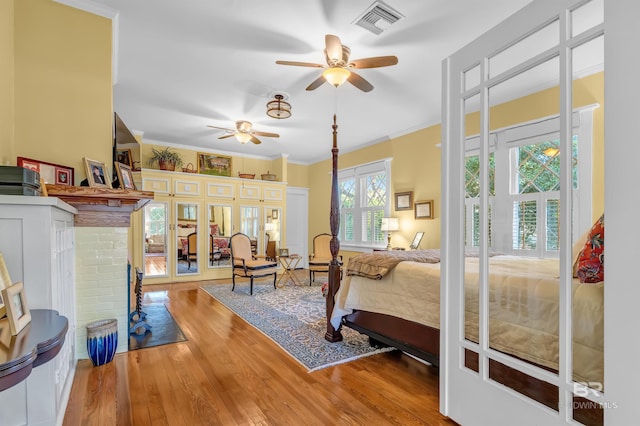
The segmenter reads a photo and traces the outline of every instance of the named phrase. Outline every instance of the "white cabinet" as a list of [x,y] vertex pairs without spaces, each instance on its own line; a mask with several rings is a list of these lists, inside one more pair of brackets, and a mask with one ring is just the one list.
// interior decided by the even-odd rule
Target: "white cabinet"
[[32,309],[54,309],[67,318],[69,326],[63,347],[54,359],[35,368],[25,381],[0,393],[0,406],[13,408],[0,410],[0,425],[27,424],[61,424],[72,383],[76,365],[75,350],[75,290],[73,221],[76,209],[56,198],[0,195],[0,248],[13,282],[20,281],[24,283],[28,307]]

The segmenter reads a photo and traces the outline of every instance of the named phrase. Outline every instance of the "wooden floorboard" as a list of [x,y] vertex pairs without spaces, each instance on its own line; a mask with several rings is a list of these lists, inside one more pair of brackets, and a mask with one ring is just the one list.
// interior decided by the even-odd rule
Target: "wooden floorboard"
[[438,370],[399,352],[375,355],[310,373],[268,338],[200,289],[201,284],[216,284],[216,281],[144,286],[146,300],[164,303],[187,337],[188,341],[117,354],[113,362],[94,368],[88,360],[81,360],[78,364],[63,424],[68,425],[318,425],[338,424],[363,425],[456,425],[438,412]]

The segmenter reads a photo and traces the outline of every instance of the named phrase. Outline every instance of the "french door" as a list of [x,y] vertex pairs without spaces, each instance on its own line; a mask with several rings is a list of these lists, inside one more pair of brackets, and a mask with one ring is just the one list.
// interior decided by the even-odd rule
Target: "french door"
[[[582,364],[580,336],[574,336],[574,291],[572,245],[580,243],[581,229],[573,218],[589,216],[592,224],[604,211],[603,159],[594,159],[592,180],[599,181],[586,212],[573,195],[581,189],[576,175],[581,157],[575,142],[575,110],[588,107],[594,109],[593,152],[604,152],[604,105],[589,105],[583,94],[602,87],[604,60],[604,0],[536,0],[443,62],[443,217],[441,301],[441,411],[463,425],[550,425],[582,422],[588,409],[604,402],[604,360],[600,359],[587,369]],[[509,287],[529,259],[520,259],[518,264],[503,263],[501,256],[490,256],[497,246],[509,255],[522,246],[530,248],[532,267],[524,267],[524,279],[540,275],[536,289]],[[517,130],[543,120],[556,126],[528,142],[502,146],[495,138],[496,132]],[[477,180],[474,187],[474,211],[465,206],[470,187],[467,158],[472,150],[477,158]],[[479,240],[479,258],[465,260],[464,248],[468,238]],[[535,193],[546,186],[560,194],[550,201]],[[511,329],[509,323],[525,315],[525,323]],[[603,334],[602,324],[595,324],[594,331]],[[549,259],[538,259],[539,253],[550,254]],[[593,356],[605,356],[602,347]],[[472,234],[466,223],[476,224]],[[515,329],[528,328],[523,336]],[[553,144],[559,151],[545,149]],[[549,270],[539,272],[541,263]]]

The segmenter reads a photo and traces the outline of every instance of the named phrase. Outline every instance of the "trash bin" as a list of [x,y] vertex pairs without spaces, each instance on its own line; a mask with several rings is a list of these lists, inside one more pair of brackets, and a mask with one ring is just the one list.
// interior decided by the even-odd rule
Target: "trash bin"
[[110,362],[114,358],[118,343],[118,332],[117,319],[106,319],[91,323],[86,326],[87,332],[87,352],[94,366],[99,366]]

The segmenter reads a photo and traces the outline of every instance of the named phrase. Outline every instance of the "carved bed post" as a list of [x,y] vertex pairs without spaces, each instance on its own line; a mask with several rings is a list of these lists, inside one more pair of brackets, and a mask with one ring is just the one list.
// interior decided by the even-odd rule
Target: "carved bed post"
[[330,219],[330,227],[332,238],[330,242],[330,248],[332,259],[329,265],[328,278],[328,293],[326,299],[327,330],[324,338],[332,343],[343,340],[339,327],[336,331],[332,325],[330,320],[334,305],[334,297],[340,286],[340,265],[337,257],[339,252],[340,244],[337,236],[339,231],[340,221],[339,203],[338,180],[337,178],[338,162],[337,131],[336,116],[334,113],[332,126],[333,132],[332,163],[332,183],[331,196]]

